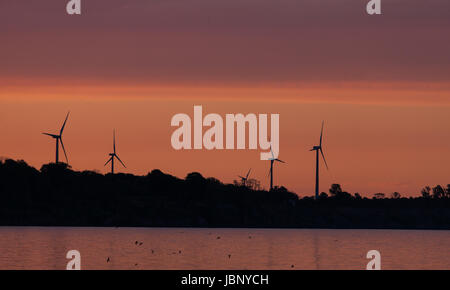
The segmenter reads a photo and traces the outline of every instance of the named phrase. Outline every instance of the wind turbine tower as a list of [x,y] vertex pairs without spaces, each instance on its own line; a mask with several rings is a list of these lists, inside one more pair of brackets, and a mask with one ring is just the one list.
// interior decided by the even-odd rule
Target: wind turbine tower
[[314,146],[310,151],[316,151],[316,174],[315,193],[315,199],[317,200],[319,196],[319,150],[321,154],[324,162],[327,169],[328,171],[328,167],[325,156],[323,152],[322,146],[323,136],[324,122],[322,122],[322,127],[320,137],[320,141],[318,146]]
[[270,148],[272,156],[273,157],[268,159],[270,162],[270,169],[269,173],[270,177],[270,191],[274,190],[273,189],[273,168],[274,162],[276,162],[287,163],[275,157],[273,153],[271,146]]

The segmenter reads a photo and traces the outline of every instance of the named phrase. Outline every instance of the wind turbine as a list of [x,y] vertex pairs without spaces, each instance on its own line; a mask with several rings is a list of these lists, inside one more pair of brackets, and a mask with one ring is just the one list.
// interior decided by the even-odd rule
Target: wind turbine
[[272,150],[271,146],[270,145],[271,155],[272,153],[272,158],[267,159],[270,161],[270,169],[269,173],[270,177],[270,191],[274,190],[273,189],[273,166],[275,161],[283,163],[287,163],[275,157]]
[[64,146],[62,138],[62,134],[66,124],[70,111],[69,111],[66,116],[65,120],[60,130],[59,135],[47,133],[43,133],[41,134],[47,135],[55,139],[56,141],[56,163],[59,163],[59,143],[61,143],[61,146],[63,150],[66,160],[66,161],[68,165],[68,160],[66,152]]
[[251,168],[250,168],[246,176],[247,177],[240,176],[240,175],[237,177],[241,178],[242,185],[245,186],[246,186],[246,183],[248,179],[249,175],[251,171]]
[[125,164],[123,163],[116,153],[115,138],[115,129],[113,132],[113,153],[110,153],[109,156],[111,156],[109,160],[106,162],[104,166],[106,166],[110,161],[111,163],[111,174],[114,174],[114,158],[118,158],[116,159],[126,168]]
[[316,175],[315,194],[315,199],[317,200],[319,196],[319,150],[321,154],[324,162],[327,169],[328,171],[328,166],[326,161],[325,156],[322,149],[323,132],[324,126],[324,122],[322,122],[322,126],[320,138],[320,142],[318,146],[314,146],[310,151],[316,151]]

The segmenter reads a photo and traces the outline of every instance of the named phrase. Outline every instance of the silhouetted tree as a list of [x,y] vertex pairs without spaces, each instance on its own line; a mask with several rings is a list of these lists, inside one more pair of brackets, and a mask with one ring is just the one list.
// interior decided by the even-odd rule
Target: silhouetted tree
[[39,171],[24,162],[6,159],[0,161],[0,226],[106,226],[187,227],[290,227],[373,228],[427,228],[450,229],[450,199],[444,198],[442,192],[439,188],[435,190],[439,197],[424,201],[422,198],[372,200],[362,197],[357,193],[353,196],[343,190],[339,184],[331,185],[329,198],[326,193],[319,194],[320,202],[315,202],[313,197],[306,197],[299,199],[297,195],[281,185],[272,191],[261,190],[247,186],[225,184],[215,178],[205,178],[198,172],[189,173],[184,180],[156,169],[144,176],[137,176],[130,174],[102,174],[92,171],[75,171],[65,164],[45,164]]
[[328,197],[327,193],[323,192],[321,192],[319,196],[319,200],[324,200],[328,198]]
[[330,189],[329,190],[331,197],[332,198],[336,200],[349,200],[353,198],[350,193],[343,191],[340,184],[332,184]]
[[48,163],[50,164],[45,164],[42,166],[40,171],[44,174],[53,175],[61,175],[66,174],[71,172],[71,166],[65,163]]
[[397,199],[401,198],[401,194],[397,192],[393,192],[391,195],[391,198],[396,199]]
[[421,191],[421,194],[423,198],[430,198],[431,196],[431,188],[428,186],[424,187]]
[[433,198],[437,199],[445,197],[446,193],[445,195],[445,191],[444,188],[440,185],[435,186],[432,190],[433,192]]
[[335,196],[340,195],[338,194],[342,193],[342,189],[340,184],[332,184],[330,189],[329,190],[330,193],[332,197]]
[[257,180],[252,178],[247,180],[246,185],[249,189],[257,191],[261,190],[262,188],[259,180]]
[[205,179],[200,173],[196,172],[191,172],[193,173],[188,173],[185,179],[188,182],[201,183],[205,181]]

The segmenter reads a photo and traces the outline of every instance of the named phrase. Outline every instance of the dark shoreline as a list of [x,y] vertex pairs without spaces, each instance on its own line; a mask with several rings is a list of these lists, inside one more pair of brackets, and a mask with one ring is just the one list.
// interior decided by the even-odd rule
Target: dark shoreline
[[265,227],[192,227],[184,226],[186,227],[172,226],[116,226],[76,225],[77,226],[72,225],[68,226],[64,225],[0,225],[0,228],[90,228],[94,229],[98,228],[107,229],[130,229],[134,228],[139,229],[198,229],[222,230],[224,229],[237,230],[241,229],[244,230],[372,230],[407,231],[449,231],[450,228],[294,228],[284,227],[286,228],[279,227],[275,228]]
[[450,230],[450,192],[443,188],[443,193],[412,198],[363,198],[358,194],[352,195],[344,191],[337,185],[333,185],[329,194],[322,193],[319,201],[309,197],[300,198],[283,187],[277,187],[272,192],[234,184],[225,184],[214,178],[204,178],[200,173],[190,173],[184,180],[155,170],[144,176],[138,176],[127,174],[104,175],[89,171],[78,172],[72,170],[64,164],[46,164],[39,170],[29,166],[24,161],[5,160],[0,162],[0,226],[83,227],[129,227],[228,228],[293,229],[364,229],[419,230]]

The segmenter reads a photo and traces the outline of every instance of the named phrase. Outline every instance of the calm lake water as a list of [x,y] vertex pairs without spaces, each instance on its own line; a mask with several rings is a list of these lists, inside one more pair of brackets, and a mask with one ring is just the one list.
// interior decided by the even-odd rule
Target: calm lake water
[[0,269],[65,269],[67,264],[66,253],[70,250],[78,250],[81,254],[81,269],[365,269],[367,262],[366,255],[369,250],[378,250],[381,254],[381,269],[450,269],[450,231],[362,230],[344,230],[294,229],[290,230],[266,229],[211,229],[161,228],[50,228],[28,227],[0,227]]

